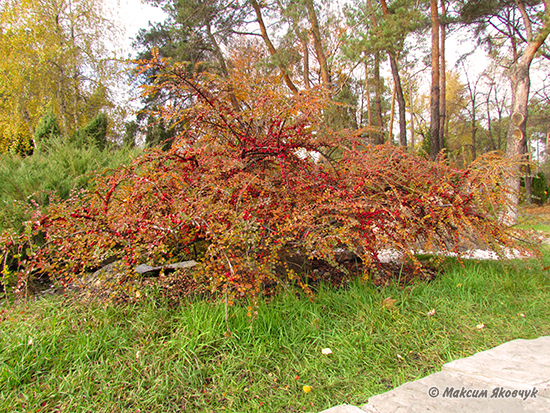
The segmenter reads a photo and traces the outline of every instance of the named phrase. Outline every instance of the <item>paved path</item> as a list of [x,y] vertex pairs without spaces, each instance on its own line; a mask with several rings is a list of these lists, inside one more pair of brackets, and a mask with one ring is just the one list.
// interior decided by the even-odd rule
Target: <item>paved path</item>
[[356,413],[435,412],[439,413],[472,412],[519,413],[519,412],[550,413],[550,335],[532,340],[518,339],[477,354],[445,364],[442,371],[413,382],[408,382],[393,390],[370,398],[367,405],[359,407],[344,405],[337,406],[320,413]]

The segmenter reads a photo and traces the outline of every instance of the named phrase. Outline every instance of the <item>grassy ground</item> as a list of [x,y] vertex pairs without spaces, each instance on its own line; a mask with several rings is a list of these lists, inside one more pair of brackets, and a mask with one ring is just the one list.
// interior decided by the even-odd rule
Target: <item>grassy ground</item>
[[[341,403],[361,405],[371,396],[439,370],[444,363],[519,338],[533,338],[550,334],[550,278],[546,266],[550,265],[550,254],[540,261],[500,263],[466,262],[464,268],[453,260],[445,262],[446,273],[430,284],[420,283],[403,288],[391,286],[381,289],[367,283],[355,283],[345,290],[333,291],[321,288],[314,300],[287,293],[259,305],[257,316],[251,321],[246,304],[230,307],[229,325],[233,335],[227,338],[223,303],[198,301],[173,309],[159,303],[150,295],[140,303],[126,306],[85,305],[59,296],[3,310],[0,325],[0,412],[52,411],[84,412],[316,412]],[[330,348],[334,354],[322,355],[322,348]],[[311,391],[306,393],[303,386],[311,386]]]
[[520,222],[520,228],[537,231],[550,238],[550,204],[547,204],[543,206],[532,205],[530,206],[524,206],[521,210],[519,222]]

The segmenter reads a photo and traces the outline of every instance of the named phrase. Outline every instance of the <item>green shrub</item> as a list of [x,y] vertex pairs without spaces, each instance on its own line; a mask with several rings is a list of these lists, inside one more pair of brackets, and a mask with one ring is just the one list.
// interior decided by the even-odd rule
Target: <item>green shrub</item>
[[137,132],[138,134],[139,127],[138,123],[135,121],[125,122],[125,133],[123,137],[123,147],[128,148],[132,148],[136,146],[136,141],[135,143]]
[[539,172],[536,176],[533,177],[532,186],[532,193],[534,202],[541,205],[546,203],[548,200],[548,186],[546,177],[543,172]]
[[0,155],[0,231],[7,229],[13,229],[19,232],[23,229],[22,223],[30,218],[29,209],[35,205],[42,207],[48,204],[52,194],[64,200],[68,198],[72,190],[86,187],[93,171],[114,168],[129,162],[139,150],[101,151],[96,147],[80,147],[75,143],[67,142],[51,134],[47,146],[40,145],[33,155],[25,158],[12,154],[6,154]]
[[59,138],[61,131],[57,119],[53,114],[53,113],[50,109],[41,119],[39,123],[35,132],[35,141],[40,144],[44,143],[50,140],[50,139]]
[[100,113],[89,123],[83,128],[73,134],[73,141],[78,144],[84,146],[96,146],[101,152],[105,149],[107,142],[106,136],[107,132],[108,121],[107,117],[104,113]]
[[[532,178],[531,186],[532,202],[536,204],[541,205],[545,204],[548,200],[548,187],[546,177],[543,172],[539,172],[537,175],[533,175]],[[526,197],[526,188],[525,177],[520,177],[520,184],[522,196],[522,201],[525,201]]]

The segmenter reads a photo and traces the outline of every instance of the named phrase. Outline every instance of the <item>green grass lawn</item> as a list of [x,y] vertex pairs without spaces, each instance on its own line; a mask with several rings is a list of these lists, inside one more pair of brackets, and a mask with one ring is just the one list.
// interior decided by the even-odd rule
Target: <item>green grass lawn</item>
[[[247,303],[230,307],[228,320],[232,335],[227,337],[223,302],[214,303],[198,300],[176,308],[161,305],[150,295],[138,304],[113,306],[91,305],[57,297],[4,309],[0,317],[0,412],[219,412],[316,412],[341,403],[361,405],[371,396],[440,370],[442,364],[518,338],[530,339],[550,334],[550,276],[543,268],[550,264],[550,255],[546,253],[542,261],[484,262],[465,262],[464,268],[452,259],[444,262],[445,274],[428,284],[422,282],[403,288],[392,286],[378,288],[367,282],[358,282],[338,291],[321,288],[313,300],[288,293],[260,303],[256,318],[247,317]],[[393,306],[383,306],[383,300],[389,297],[396,300]],[[334,354],[322,355],[322,348],[330,348]],[[302,386],[310,386],[312,390],[305,394]]]
[[522,229],[531,230],[537,231],[542,233],[546,236],[550,236],[550,205],[546,204],[545,206],[524,206],[520,210],[520,216],[519,223],[518,227]]

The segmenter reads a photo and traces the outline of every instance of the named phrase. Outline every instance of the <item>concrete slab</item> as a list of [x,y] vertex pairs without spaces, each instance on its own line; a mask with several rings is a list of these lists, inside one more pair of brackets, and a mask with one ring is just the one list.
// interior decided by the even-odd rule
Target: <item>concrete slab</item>
[[486,351],[478,353],[473,356],[453,361],[444,365],[442,369],[446,371],[454,372],[476,378],[492,384],[497,383],[511,387],[520,384],[537,387],[539,391],[539,397],[545,397],[550,398],[550,337],[541,337],[534,340],[518,339]]
[[533,387],[518,384],[514,387],[499,386],[496,382],[491,384],[482,380],[447,371],[444,371],[430,375],[423,379],[407,383],[391,391],[370,398],[368,404],[361,407],[364,412],[377,413],[410,412],[408,413],[427,412],[449,413],[460,412],[499,412],[504,413],[511,412],[550,412],[550,399],[538,396],[537,390],[533,391]]
[[393,413],[397,412],[418,413],[422,412],[439,413],[471,412],[508,413],[550,413],[550,336],[531,340],[518,339],[486,351],[445,364],[442,371],[413,382],[408,382],[393,390],[370,398],[367,404],[359,408],[342,404],[321,413],[356,413],[360,411],[372,413]]

